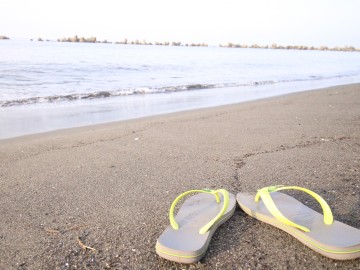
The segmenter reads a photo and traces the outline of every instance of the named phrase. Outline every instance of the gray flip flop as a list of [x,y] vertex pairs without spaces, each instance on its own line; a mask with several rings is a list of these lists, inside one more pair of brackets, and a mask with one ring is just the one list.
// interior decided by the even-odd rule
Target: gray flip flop
[[[293,186],[288,187],[282,186],[273,186],[261,189],[256,193],[238,193],[236,197],[241,208],[249,215],[261,221],[265,222],[283,230],[296,238],[304,244],[320,254],[333,259],[343,260],[360,258],[360,230],[337,221],[333,221],[332,213],[327,203],[317,194],[307,189]],[[314,197],[320,204],[325,215],[322,215],[308,207],[292,197],[280,192],[275,192],[283,189],[292,189],[304,191]]]
[[[223,189],[217,190],[190,190],[178,196],[173,203],[170,209],[170,220],[171,226],[168,226],[158,239],[156,245],[156,251],[159,256],[172,261],[183,263],[193,263],[198,261],[203,258],[209,245],[212,236],[218,227],[223,223],[230,219],[234,212],[236,207],[236,201],[235,196]],[[197,194],[187,199],[180,208],[175,218],[173,213],[177,202],[185,196],[191,193],[200,193],[201,194]]]

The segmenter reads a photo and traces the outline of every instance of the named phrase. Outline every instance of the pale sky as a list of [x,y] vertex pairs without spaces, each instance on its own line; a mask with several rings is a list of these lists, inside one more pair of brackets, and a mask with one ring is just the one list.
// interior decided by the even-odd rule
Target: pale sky
[[282,45],[313,45],[340,46],[351,45],[360,48],[360,0],[204,0],[0,0],[0,34],[13,38],[18,37],[52,39],[77,35],[86,37],[95,36],[100,40],[119,41],[125,38],[129,40],[166,41],[197,42],[203,42],[216,45],[229,42],[245,44],[256,44],[263,45],[275,43]]

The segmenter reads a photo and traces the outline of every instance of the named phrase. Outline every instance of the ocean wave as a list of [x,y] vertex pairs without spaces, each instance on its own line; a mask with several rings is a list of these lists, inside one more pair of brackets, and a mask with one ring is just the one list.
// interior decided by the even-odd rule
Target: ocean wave
[[168,93],[181,91],[194,90],[206,89],[210,88],[221,87],[220,85],[198,84],[190,84],[192,85],[171,86],[167,87],[155,88],[140,87],[133,89],[126,89],[114,91],[102,91],[86,93],[77,93],[64,95],[42,96],[31,97],[19,99],[6,100],[0,101],[0,107],[6,107],[24,105],[34,104],[41,103],[51,103],[65,101],[86,100],[106,98],[113,97],[133,95],[140,95],[160,93]]
[[173,86],[169,86],[156,88],[144,87],[140,87],[132,89],[125,89],[113,91],[108,91],[104,90],[95,92],[81,93],[76,93],[63,95],[41,96],[31,97],[19,99],[5,100],[0,100],[0,107],[6,107],[45,103],[51,103],[68,101],[85,100],[100,99],[114,97],[134,95],[141,95],[163,93],[171,93],[183,91],[196,91],[206,89],[233,87],[260,86],[280,83],[302,81],[325,79],[324,77],[314,76],[311,78],[305,78],[301,79],[299,78],[292,80],[281,80],[275,81],[271,80],[255,81],[244,83],[234,83],[212,84],[193,84]]

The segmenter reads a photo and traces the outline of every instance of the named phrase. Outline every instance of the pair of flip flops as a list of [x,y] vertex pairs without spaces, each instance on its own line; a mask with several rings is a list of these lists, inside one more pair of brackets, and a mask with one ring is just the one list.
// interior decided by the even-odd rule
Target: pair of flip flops
[[[236,197],[224,189],[214,190],[190,190],[178,196],[170,207],[170,224],[160,236],[156,244],[156,251],[159,256],[172,261],[183,263],[193,263],[202,259],[207,251],[211,238],[218,227],[231,218],[235,210],[237,201],[244,212],[257,219],[283,230],[296,238],[308,247],[329,258],[341,260],[360,258],[360,230],[340,222],[333,220],[333,216],[330,208],[324,199],[314,192],[304,188],[293,186],[272,186],[263,188],[254,193],[238,193]],[[316,199],[323,209],[323,215],[306,206],[294,198],[279,191],[290,189],[304,191]],[[180,208],[175,218],[174,211],[177,203],[184,197],[193,193],[199,193],[187,199]]]

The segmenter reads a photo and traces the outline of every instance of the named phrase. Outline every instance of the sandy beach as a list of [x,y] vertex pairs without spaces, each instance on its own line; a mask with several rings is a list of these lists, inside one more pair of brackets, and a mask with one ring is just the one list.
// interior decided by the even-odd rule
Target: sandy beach
[[[224,188],[235,194],[240,191],[254,191],[262,187],[277,184],[302,186],[315,191],[327,201],[332,209],[335,219],[360,229],[360,83],[294,94],[233,105],[184,112],[101,125],[64,130],[0,141],[0,269],[257,269],[359,269],[360,260],[336,261],[321,256],[280,230],[247,216],[238,207],[232,219],[220,227],[213,237],[205,258],[195,265],[184,265],[166,261],[155,254],[155,242],[168,223],[168,210],[173,199],[179,194],[189,189]],[[321,208],[304,194],[290,193],[321,213]]]

